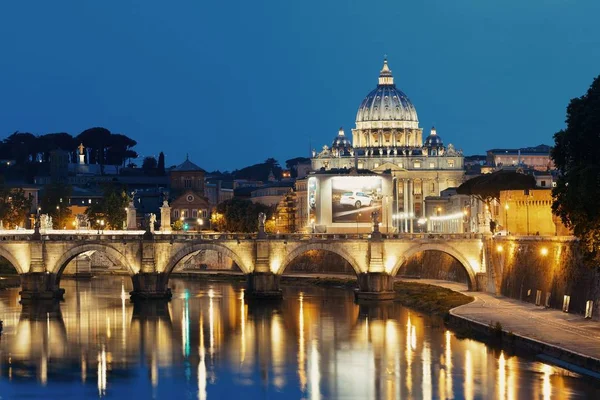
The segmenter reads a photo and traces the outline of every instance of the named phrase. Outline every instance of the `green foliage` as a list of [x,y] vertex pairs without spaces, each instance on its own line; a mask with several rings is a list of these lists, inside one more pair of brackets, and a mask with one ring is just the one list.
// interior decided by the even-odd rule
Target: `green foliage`
[[156,174],[157,166],[157,159],[152,156],[148,156],[143,159],[142,167],[142,171],[143,169],[145,175],[152,175]]
[[560,174],[556,186],[553,190],[554,203],[552,208],[554,213],[559,216],[565,225],[573,229],[574,233],[582,242],[593,257],[600,257],[600,208],[597,203],[600,196],[600,160],[597,154],[597,150],[600,145],[600,76],[595,79],[585,95],[572,99],[567,108],[566,129],[559,131],[554,135],[555,145],[550,154]]
[[272,210],[270,207],[257,203],[237,198],[234,198],[220,203],[216,208],[217,214],[213,221],[216,221],[219,216],[216,226],[213,222],[213,228],[217,230],[231,232],[258,232],[258,215],[262,212],[266,214],[267,218],[271,218]]
[[175,220],[177,221],[173,222],[171,226],[174,231],[182,231],[184,227],[184,222],[180,220]]
[[396,292],[396,300],[406,306],[422,311],[434,314],[445,315],[453,308],[469,303],[473,301],[473,297],[467,296],[449,289],[427,284],[400,281],[394,283],[394,289]]
[[125,188],[119,185],[109,184],[105,186],[103,198],[99,203],[93,204],[86,210],[86,214],[93,228],[97,228],[96,223],[97,220],[105,220],[105,229],[119,230],[123,228],[123,223],[126,218],[126,213],[125,209],[128,205],[129,201]]
[[72,192],[72,186],[60,183],[54,183],[44,187],[40,201],[41,212],[52,216],[53,226],[56,229],[62,229],[70,218],[72,213],[67,202]]
[[157,174],[160,176],[164,176],[165,174],[165,157],[163,152],[161,151],[159,155],[157,167]]
[[24,226],[32,205],[32,199],[28,198],[22,189],[10,189],[0,185],[0,219],[3,223],[5,229],[12,229],[16,226]]
[[235,179],[243,179],[263,181],[267,181],[270,173],[272,172],[276,180],[277,179],[281,179],[282,169],[277,161],[272,158],[268,158],[264,163],[256,164],[241,169],[233,173]]

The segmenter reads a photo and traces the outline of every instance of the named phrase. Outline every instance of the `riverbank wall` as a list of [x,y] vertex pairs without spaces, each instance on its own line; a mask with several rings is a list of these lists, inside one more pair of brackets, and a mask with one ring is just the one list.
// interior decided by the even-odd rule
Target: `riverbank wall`
[[593,319],[600,320],[600,267],[591,265],[586,259],[578,241],[571,237],[533,237],[499,237],[486,241],[488,292],[549,308],[561,310],[568,301],[568,313],[585,314],[589,301],[593,301],[591,309]]

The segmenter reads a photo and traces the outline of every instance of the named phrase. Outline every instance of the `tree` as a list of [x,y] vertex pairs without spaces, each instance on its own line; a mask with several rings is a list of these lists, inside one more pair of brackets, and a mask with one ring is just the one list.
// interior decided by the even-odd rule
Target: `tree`
[[108,129],[101,127],[96,127],[85,130],[75,138],[77,142],[83,143],[84,146],[90,148],[90,160],[87,161],[91,164],[100,164],[101,166],[105,164],[105,152],[106,148],[110,142],[111,133]]
[[44,187],[40,201],[41,212],[52,216],[53,226],[56,229],[61,229],[66,225],[72,214],[68,204],[68,200],[72,192],[72,186],[60,183],[54,183]]
[[164,176],[165,174],[165,157],[163,152],[161,151],[159,155],[157,169],[157,174],[161,176]]
[[17,226],[23,226],[30,211],[32,203],[32,199],[26,196],[23,189],[13,189],[2,187],[0,187],[0,219],[6,229],[12,229]]
[[144,158],[142,166],[142,170],[143,170],[145,175],[151,175],[156,173],[157,163],[156,159],[152,156],[149,156]]
[[572,228],[574,233],[586,247],[592,257],[597,258],[600,254],[600,208],[597,203],[600,196],[600,160],[596,151],[600,145],[600,76],[595,78],[586,94],[578,98],[572,99],[567,108],[566,128],[554,134],[555,145],[551,152],[551,156],[557,169],[560,173],[556,185],[552,192],[554,199],[552,210],[559,217],[566,226]]
[[96,220],[104,220],[106,228],[109,229],[117,230],[121,229],[126,218],[126,213],[125,209],[129,203],[129,198],[124,187],[119,185],[109,184],[105,186],[103,197],[101,201],[88,207],[86,214],[93,227]]
[[265,205],[258,203],[254,203],[248,200],[234,198],[225,201],[219,204],[216,209],[216,214],[219,218],[213,218],[213,228],[217,230],[231,232],[258,232],[258,217],[259,213],[264,212],[269,219],[272,214],[272,209]]

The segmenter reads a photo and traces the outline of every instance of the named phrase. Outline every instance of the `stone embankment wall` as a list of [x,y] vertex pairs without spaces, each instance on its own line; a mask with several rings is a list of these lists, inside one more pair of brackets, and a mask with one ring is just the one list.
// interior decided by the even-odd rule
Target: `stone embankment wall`
[[488,265],[488,290],[512,298],[536,304],[537,290],[541,291],[541,305],[546,304],[546,298],[549,294],[548,304],[551,308],[562,309],[565,295],[570,296],[569,312],[584,314],[587,300],[594,300],[593,319],[600,319],[600,267],[586,260],[578,242],[569,237],[535,238],[508,238],[491,239],[486,242],[486,249]]
[[453,281],[468,284],[469,279],[465,270],[458,261],[448,254],[438,251],[423,251],[413,256],[402,265],[398,271],[397,276],[402,277],[429,279],[435,279]]

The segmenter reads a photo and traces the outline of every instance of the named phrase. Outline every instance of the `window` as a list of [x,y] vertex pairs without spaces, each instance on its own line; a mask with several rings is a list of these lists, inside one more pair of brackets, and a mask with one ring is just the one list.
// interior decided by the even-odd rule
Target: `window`
[[191,188],[192,186],[192,181],[190,177],[185,177],[184,180],[184,188]]
[[455,161],[453,160],[448,160],[448,167],[453,168],[455,167]]
[[184,210],[182,210],[182,215],[184,218],[188,218],[188,210],[186,209]]
[[192,218],[197,218],[198,216],[198,210],[194,209],[192,211]]
[[415,161],[413,165],[415,169],[417,169],[421,168],[421,162],[417,161]]
[[379,167],[379,163],[375,163],[374,166],[374,168],[378,168]]
[[541,187],[546,187],[546,182],[547,181],[543,180],[541,182]]
[[204,210],[201,210],[202,218],[207,218],[207,214],[208,214],[206,209],[202,209]]
[[434,162],[430,162],[429,164],[429,168],[433,169],[435,168],[435,164]]
[[404,167],[403,163],[400,163],[398,164],[399,168],[404,168]]
[[176,209],[174,211],[174,219],[178,219],[179,217],[179,211],[180,210]]
[[430,188],[430,192],[433,193],[435,192],[435,183],[433,182],[431,182]]

